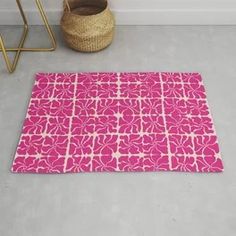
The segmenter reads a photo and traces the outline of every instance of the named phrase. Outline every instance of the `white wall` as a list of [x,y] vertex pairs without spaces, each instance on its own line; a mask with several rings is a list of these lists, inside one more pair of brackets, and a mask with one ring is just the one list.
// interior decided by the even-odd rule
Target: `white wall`
[[[116,15],[118,25],[119,24],[236,24],[236,0],[110,0],[110,5]],[[20,24],[18,14],[14,14],[17,10],[15,0],[0,0],[0,24]],[[62,0],[41,0],[47,10],[50,21],[53,24],[58,24],[62,5]],[[22,3],[27,11],[28,17],[32,24],[40,24],[40,19],[36,13],[35,15],[35,6],[33,0],[22,0]]]

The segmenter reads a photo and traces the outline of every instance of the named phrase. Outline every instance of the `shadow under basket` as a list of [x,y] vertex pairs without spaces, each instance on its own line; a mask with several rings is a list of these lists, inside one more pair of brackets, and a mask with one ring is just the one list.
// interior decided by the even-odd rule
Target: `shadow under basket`
[[94,52],[99,51],[105,48],[111,44],[113,40],[114,34],[115,24],[115,20],[113,15],[108,6],[108,2],[103,0],[97,1],[93,0],[69,0],[71,1],[64,0],[64,10],[63,15],[61,21],[61,27],[64,38],[68,46],[73,49],[78,51],[85,52]]

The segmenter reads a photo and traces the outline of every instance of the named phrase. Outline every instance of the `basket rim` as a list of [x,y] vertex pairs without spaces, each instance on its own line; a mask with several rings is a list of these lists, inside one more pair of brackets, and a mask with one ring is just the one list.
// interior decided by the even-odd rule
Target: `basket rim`
[[84,15],[76,14],[71,11],[68,11],[64,10],[64,13],[70,14],[77,17],[85,17],[83,18],[88,17],[90,17],[102,15],[103,13],[109,9],[109,5],[107,0],[106,2],[106,6],[102,11],[95,14],[88,15]]

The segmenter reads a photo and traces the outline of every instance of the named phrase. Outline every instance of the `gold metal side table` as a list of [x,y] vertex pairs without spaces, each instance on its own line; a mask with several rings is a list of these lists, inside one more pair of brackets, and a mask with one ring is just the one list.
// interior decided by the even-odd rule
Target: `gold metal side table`
[[[27,37],[27,36],[29,29],[27,19],[22,6],[20,0],[16,0],[17,5],[19,9],[23,22],[24,28],[23,33],[21,39],[17,48],[6,48],[2,37],[0,34],[0,51],[2,52],[7,68],[9,72],[10,73],[14,72],[18,64],[21,52],[45,52],[54,51],[56,48],[56,40],[53,32],[50,26],[42,5],[41,0],[34,0],[37,6],[49,36],[50,40],[52,44],[52,47],[48,48],[24,48],[24,43]],[[8,56],[8,52],[16,52],[13,62],[11,62]]]

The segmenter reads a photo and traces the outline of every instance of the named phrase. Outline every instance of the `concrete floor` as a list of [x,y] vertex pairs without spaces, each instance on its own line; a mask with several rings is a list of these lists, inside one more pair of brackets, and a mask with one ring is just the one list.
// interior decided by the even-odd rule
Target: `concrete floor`
[[[61,41],[58,28],[56,29],[59,46],[55,53],[27,53],[23,54],[16,72],[10,76],[6,71],[1,56],[0,60],[0,236],[61,236],[70,235],[93,236],[148,236],[152,235],[193,236],[219,236],[223,235],[232,236],[236,235],[236,144],[236,91],[236,27],[194,27],[188,26],[178,27],[118,27],[115,41],[107,50],[94,54],[81,54],[67,49]],[[210,106],[219,138],[225,168],[225,172],[221,174],[152,173],[120,174],[26,175],[18,175],[10,173],[10,169],[31,93],[35,73],[41,71],[45,72],[100,71],[197,71],[202,73],[207,91]],[[47,45],[48,41],[44,37],[41,27],[33,27],[29,38],[28,45]],[[8,45],[14,44],[16,31],[5,27],[0,27],[1,31],[5,36]]]

